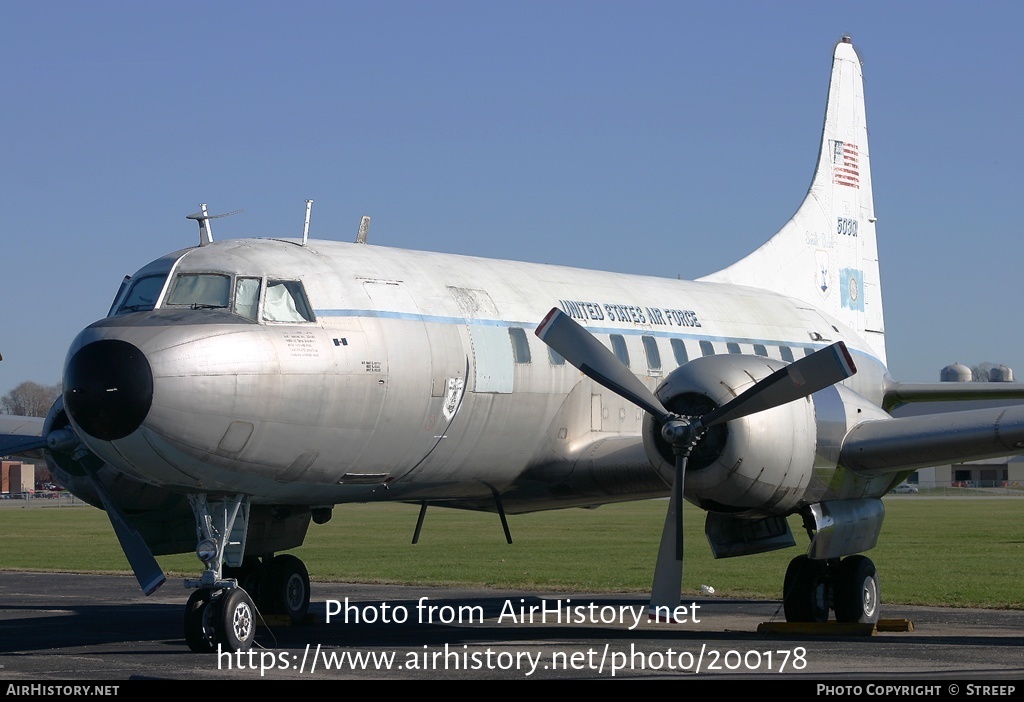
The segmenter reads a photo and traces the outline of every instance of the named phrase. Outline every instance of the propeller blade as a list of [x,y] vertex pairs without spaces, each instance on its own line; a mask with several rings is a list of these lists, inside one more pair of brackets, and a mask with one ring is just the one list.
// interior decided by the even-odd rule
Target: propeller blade
[[[671,621],[673,613],[680,603],[683,571],[682,550],[683,546],[682,521],[682,480],[685,475],[685,465],[681,471],[677,471],[668,505],[656,564],[648,615],[661,621]],[[677,468],[680,464],[681,456],[677,456]]]
[[690,447],[681,450],[677,449],[675,459],[675,472],[673,489],[676,502],[680,507],[677,511],[676,538],[676,557],[680,562],[683,560],[684,546],[683,523],[683,511],[682,509],[686,467],[690,451]]
[[659,620],[672,621],[672,613],[680,603],[682,586],[684,547],[683,494],[687,461],[692,445],[675,449],[675,472],[669,505],[665,520],[652,589],[649,614]]
[[166,577],[143,538],[122,512],[97,474],[95,467],[87,460],[77,460],[78,465],[87,473],[100,497],[109,519],[125,555],[144,593],[149,596],[166,581]]
[[856,371],[856,367],[844,343],[840,341],[792,363],[764,378],[732,400],[700,418],[699,423],[705,428],[779,406],[807,396],[852,376]]
[[557,308],[552,308],[537,328],[536,335],[571,364],[593,380],[643,409],[663,423],[674,417],[653,393],[608,349],[604,346],[588,331]]
[[0,455],[7,456],[47,448],[47,442],[44,437],[21,435],[0,435]]

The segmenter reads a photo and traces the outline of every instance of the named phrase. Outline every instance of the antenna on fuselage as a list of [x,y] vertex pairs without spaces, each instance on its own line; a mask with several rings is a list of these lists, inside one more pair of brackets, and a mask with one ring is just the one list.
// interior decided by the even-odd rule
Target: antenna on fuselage
[[355,243],[360,244],[365,244],[368,236],[370,225],[370,216],[362,216]]
[[306,209],[302,241],[302,246],[306,245],[308,237],[309,228],[311,212],[311,208],[313,203],[313,199],[306,199]]
[[207,209],[207,204],[201,203],[200,205],[201,211],[186,216],[187,219],[197,220],[200,231],[200,246],[205,246],[213,243],[212,234],[212,230],[209,223],[210,219],[226,217],[243,211],[242,209],[226,213],[215,215],[209,215]]

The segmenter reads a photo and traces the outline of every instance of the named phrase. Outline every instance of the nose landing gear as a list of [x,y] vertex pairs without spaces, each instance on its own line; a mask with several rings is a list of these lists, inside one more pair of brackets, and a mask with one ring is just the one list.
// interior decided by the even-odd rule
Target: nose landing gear
[[308,573],[301,560],[290,554],[278,555],[244,556],[248,501],[243,495],[226,498],[211,506],[204,495],[193,495],[189,498],[197,523],[197,554],[206,566],[200,580],[186,580],[185,586],[196,588],[187,601],[184,614],[184,634],[190,650],[198,653],[247,651],[254,643],[257,621],[261,614],[284,614],[294,623],[302,622],[308,612],[310,587]]

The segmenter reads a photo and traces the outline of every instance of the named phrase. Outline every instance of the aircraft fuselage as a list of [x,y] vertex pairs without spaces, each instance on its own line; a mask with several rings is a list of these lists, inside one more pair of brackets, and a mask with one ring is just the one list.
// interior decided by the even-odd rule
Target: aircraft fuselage
[[[665,495],[672,477],[651,464],[640,440],[644,413],[553,355],[532,333],[548,309],[557,306],[603,340],[626,351],[631,369],[653,390],[676,366],[707,354],[744,354],[788,361],[839,340],[845,340],[860,370],[841,391],[833,388],[815,395],[817,415],[836,408],[836,393],[856,394],[869,406],[880,402],[884,368],[857,334],[807,304],[757,289],[324,241],[236,240],[176,252],[141,269],[132,280],[153,279],[152,309],[134,310],[130,290],[116,302],[111,315],[82,331],[70,348],[65,373],[72,380],[89,344],[123,342],[138,349],[151,375],[151,396],[136,426],[96,430],[83,418],[81,435],[91,450],[120,472],[166,489],[250,494],[257,503],[318,505],[382,499],[436,500],[486,508],[496,490],[511,512]],[[770,487],[790,496],[768,511],[790,512],[803,500],[857,496],[884,491],[891,480],[836,480],[834,459],[818,455],[810,470],[773,480]],[[301,282],[310,312],[275,322],[270,288],[280,281]],[[203,292],[178,293],[179,281],[212,281],[228,292],[221,305],[204,304]],[[117,404],[133,393],[127,380],[117,378],[95,393]],[[100,346],[82,376],[97,377],[95,365],[109,353]]]

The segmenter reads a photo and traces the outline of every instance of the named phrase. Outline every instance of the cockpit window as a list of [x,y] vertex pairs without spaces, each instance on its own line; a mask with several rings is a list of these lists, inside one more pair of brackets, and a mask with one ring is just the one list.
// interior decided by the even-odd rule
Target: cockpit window
[[236,280],[234,306],[233,311],[237,314],[248,319],[255,321],[257,317],[260,285],[260,279],[252,277],[240,277]]
[[264,321],[277,322],[314,322],[315,318],[310,308],[301,281],[291,281],[268,280],[264,305],[263,315]]
[[164,304],[172,306],[189,306],[194,309],[203,308],[225,308],[229,305],[230,285],[230,276],[217,274],[182,274],[176,277],[173,288]]
[[154,307],[166,280],[166,274],[141,277],[133,282],[115,314],[122,314],[139,311],[152,311]]

